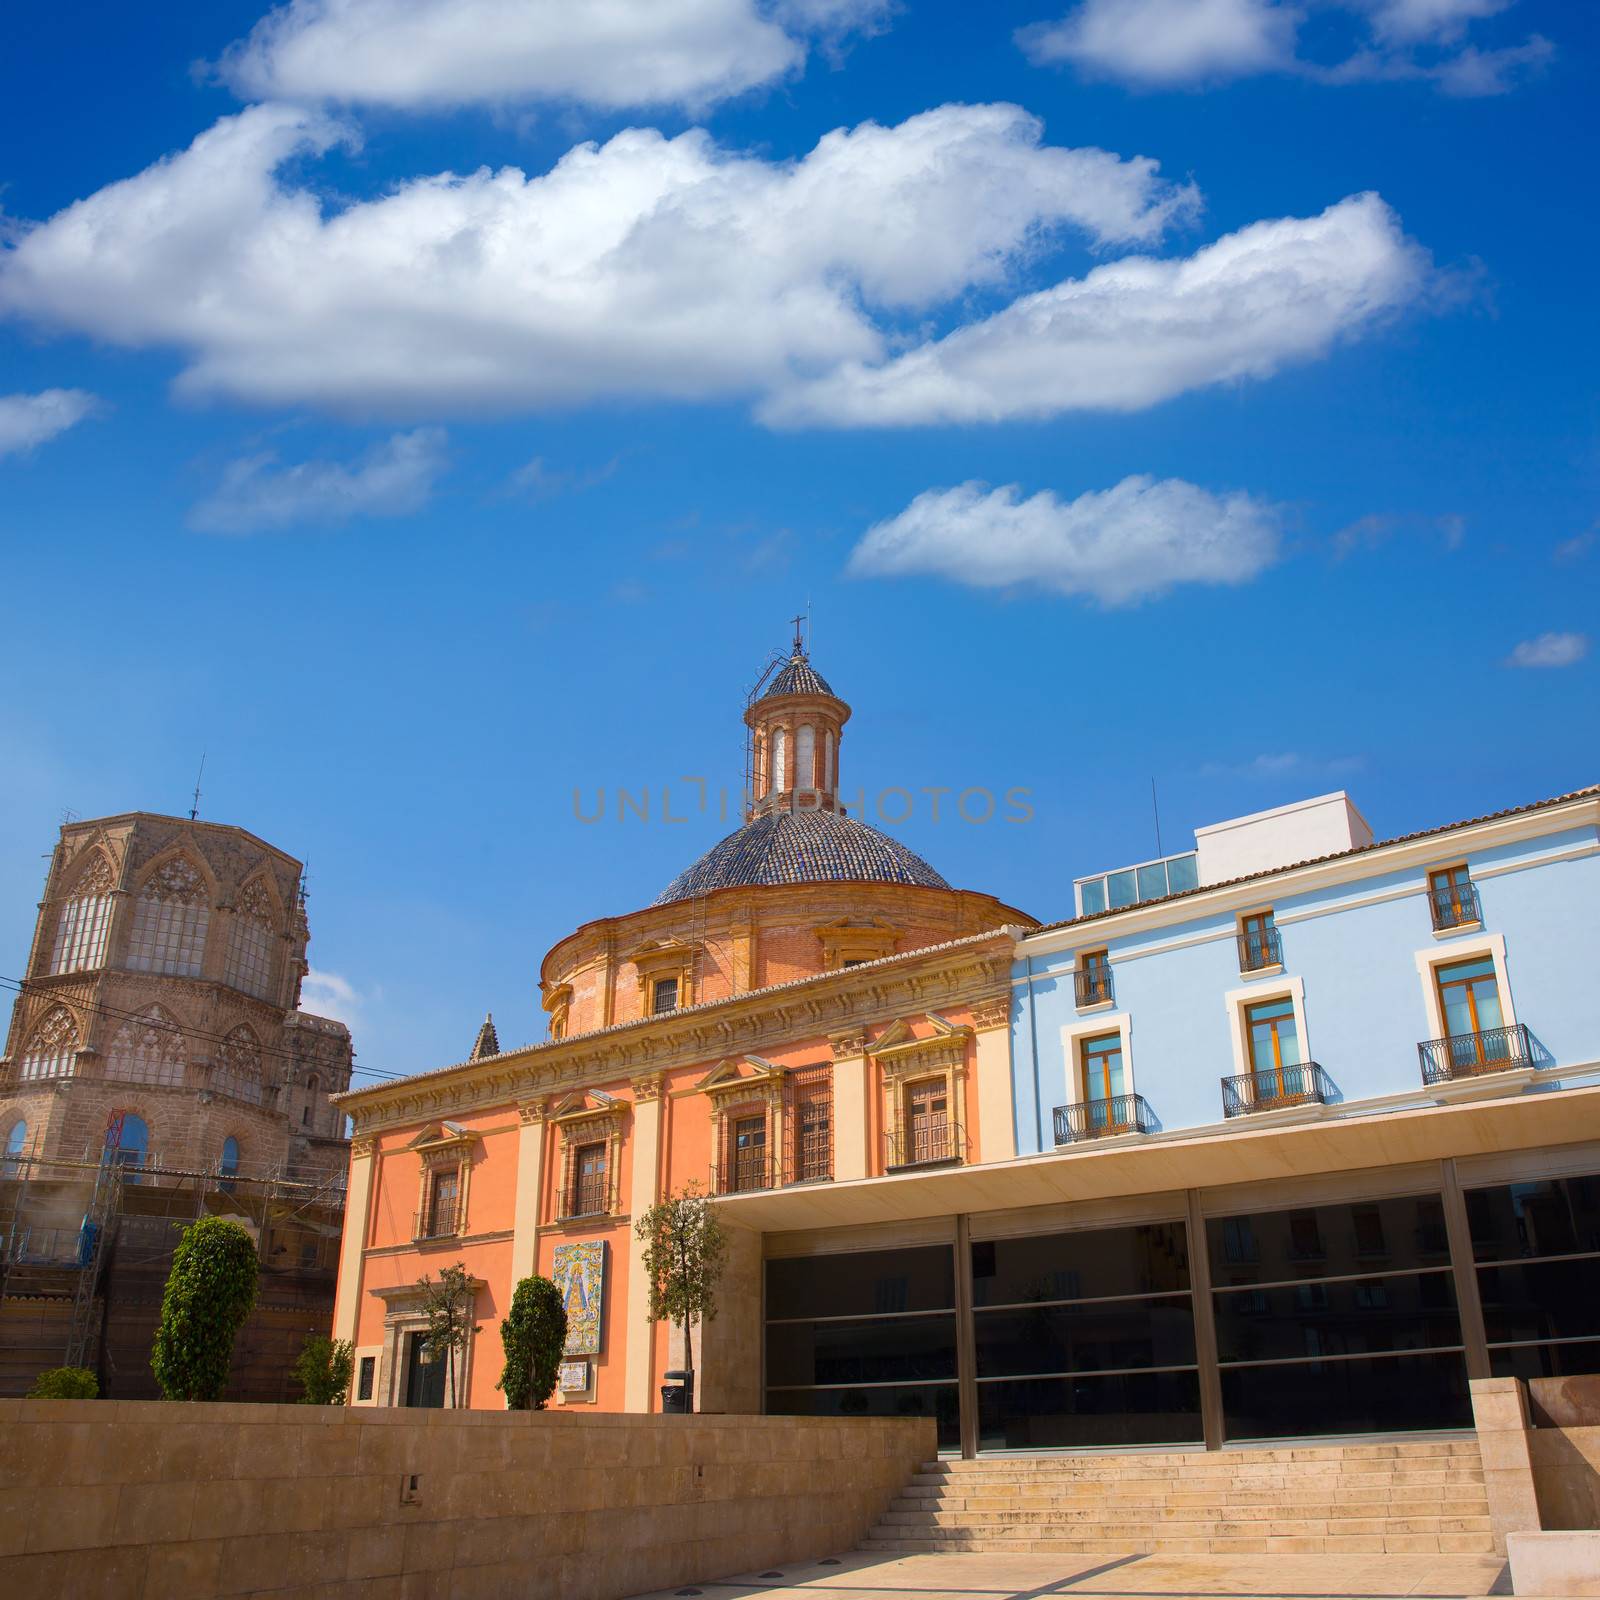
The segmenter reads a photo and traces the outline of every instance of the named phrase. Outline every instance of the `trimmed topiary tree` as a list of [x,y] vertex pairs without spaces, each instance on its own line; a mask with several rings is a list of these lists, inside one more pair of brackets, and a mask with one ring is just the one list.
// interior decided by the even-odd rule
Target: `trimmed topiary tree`
[[32,1399],[96,1399],[99,1395],[98,1379],[92,1370],[75,1367],[60,1367],[40,1372],[26,1397]]
[[567,1338],[567,1316],[559,1288],[549,1279],[535,1274],[519,1282],[500,1331],[506,1359],[503,1373],[496,1386],[504,1392],[508,1409],[544,1409],[555,1388]]
[[166,1399],[219,1401],[227,1384],[236,1335],[254,1304],[260,1265],[251,1233],[237,1223],[218,1217],[205,1217],[186,1229],[175,1253],[163,1297],[161,1315],[151,1359],[151,1367]]
[[353,1348],[352,1343],[312,1333],[306,1339],[293,1370],[303,1392],[299,1403],[318,1405],[343,1405],[346,1401],[353,1370]]

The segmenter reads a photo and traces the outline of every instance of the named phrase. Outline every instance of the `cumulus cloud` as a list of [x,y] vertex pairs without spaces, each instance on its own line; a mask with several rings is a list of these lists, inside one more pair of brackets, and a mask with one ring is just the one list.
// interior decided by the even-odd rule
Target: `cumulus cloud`
[[1575,664],[1587,656],[1590,640],[1585,634],[1574,632],[1547,632],[1515,645],[1505,664],[1517,668],[1564,668]]
[[1069,227],[1097,246],[1150,243],[1197,207],[1193,188],[1165,182],[1151,160],[1042,145],[1040,123],[1013,105],[943,106],[888,128],[871,122],[829,133],[800,161],[775,163],[723,150],[701,129],[670,138],[643,128],[570,150],[548,173],[530,178],[516,168],[416,178],[377,198],[327,210],[313,190],[279,177],[284,164],[354,137],[336,121],[281,105],[262,105],[221,121],[184,150],[32,227],[0,261],[0,309],[130,347],[173,346],[186,356],[180,393],[431,418],[453,411],[566,404],[604,396],[720,397],[763,392],[845,361],[877,363],[889,347],[891,316],[925,313],[977,287],[998,287],[1058,232]]
[[338,974],[313,968],[306,972],[301,988],[300,1008],[314,1015],[342,1022],[354,1032],[362,1021],[366,999],[350,981]]
[[237,459],[226,467],[217,490],[189,513],[189,526],[199,531],[239,535],[306,525],[319,526],[341,523],[357,517],[394,517],[412,514],[424,507],[447,464],[445,431],[437,428],[423,428],[396,436],[374,448],[353,465],[320,459],[282,466],[271,452]]
[[575,101],[606,109],[671,105],[702,107],[795,72],[806,57],[807,36],[875,30],[889,12],[888,0],[783,0],[771,6],[752,0],[423,0],[293,0],[264,16],[247,37],[226,51],[216,71],[243,98],[375,104],[415,111],[482,102],[504,103],[543,99]]
[[0,457],[27,452],[48,441],[96,413],[101,404],[94,395],[82,390],[53,388],[36,393],[16,393],[0,396]]
[[1324,757],[1287,750],[1283,752],[1265,752],[1238,763],[1206,762],[1199,770],[1201,776],[1272,780],[1293,778],[1303,781],[1318,781],[1343,778],[1363,769],[1366,763],[1362,755]]
[[994,488],[978,482],[923,492],[896,516],[870,528],[852,554],[848,571],[857,576],[890,577],[933,575],[982,589],[1038,585],[1067,595],[1087,595],[1111,607],[1160,595],[1178,584],[1241,584],[1278,559],[1282,519],[1276,507],[1241,491],[1217,495],[1184,480],[1135,475],[1106,490],[1087,492],[1068,502],[1045,490],[1023,500],[1017,484]]
[[1033,24],[1016,31],[1017,43],[1036,65],[1068,64],[1089,77],[1109,78],[1142,88],[1188,87],[1271,72],[1291,72],[1328,84],[1410,79],[1431,81],[1443,92],[1463,97],[1502,94],[1554,54],[1549,41],[1535,34],[1520,44],[1485,51],[1464,41],[1470,24],[1506,9],[1513,0],[1325,0],[1325,7],[1354,14],[1360,40],[1351,54],[1331,63],[1299,55],[1299,32],[1307,7],[1292,0],[1084,0],[1061,19]]
[[1259,222],[1179,260],[1130,257],[1095,268],[1086,276],[1019,299],[997,314],[880,364],[848,359],[833,372],[795,387],[766,406],[768,419],[780,423],[886,426],[1045,417],[1082,408],[1132,412],[1184,392],[1229,381],[1268,376],[1286,364],[1313,357],[1422,297],[1430,279],[1427,257],[1403,232],[1397,217],[1377,195],[1349,197],[1316,217]]

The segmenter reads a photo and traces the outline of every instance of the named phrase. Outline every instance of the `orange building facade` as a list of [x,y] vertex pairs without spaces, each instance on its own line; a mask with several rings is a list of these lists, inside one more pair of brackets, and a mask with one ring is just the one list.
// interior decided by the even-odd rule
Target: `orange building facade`
[[[803,1187],[825,1229],[831,1191],[854,1180],[1014,1157],[1008,1034],[1014,940],[1034,919],[984,894],[953,889],[926,863],[840,806],[840,749],[849,712],[798,644],[746,711],[750,780],[745,823],[674,880],[648,908],[584,924],[544,957],[540,985],[550,1038],[526,1049],[502,1051],[488,1022],[468,1062],[340,1097],[354,1134],[334,1333],[357,1348],[352,1404],[501,1406],[499,1325],[517,1281],[535,1271],[557,1279],[568,1301],[570,1342],[557,1402],[627,1412],[655,1410],[665,1373],[684,1362],[679,1334],[650,1324],[633,1222],[653,1202],[696,1182],[720,1197]],[[717,1315],[695,1333],[699,1407],[715,1411],[762,1411],[762,1239],[728,1207],[733,1242]],[[472,1337],[454,1362],[428,1361],[419,1280],[459,1261],[470,1273]]]

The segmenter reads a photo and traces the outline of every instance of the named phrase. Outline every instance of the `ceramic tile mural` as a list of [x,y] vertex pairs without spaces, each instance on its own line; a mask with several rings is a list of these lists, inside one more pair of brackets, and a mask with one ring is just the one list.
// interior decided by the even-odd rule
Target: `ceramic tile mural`
[[552,1278],[562,1295],[568,1318],[567,1356],[594,1356],[601,1352],[602,1318],[606,1257],[604,1239],[555,1246]]

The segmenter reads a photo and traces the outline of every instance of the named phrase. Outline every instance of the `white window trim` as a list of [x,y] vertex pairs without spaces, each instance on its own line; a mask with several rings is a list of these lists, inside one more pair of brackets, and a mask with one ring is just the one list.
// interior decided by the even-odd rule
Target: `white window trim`
[[1306,1020],[1303,977],[1284,977],[1279,975],[1274,982],[1264,985],[1259,982],[1225,992],[1224,1003],[1228,1016],[1235,1077],[1252,1073],[1246,1022],[1247,1007],[1283,998],[1291,998],[1303,1064],[1317,1059],[1310,1047],[1310,1035]]
[[1414,959],[1421,983],[1429,1040],[1448,1036],[1439,1000],[1435,969],[1487,955],[1493,959],[1504,1027],[1513,1027],[1518,1025],[1509,977],[1504,934],[1478,934],[1454,939],[1447,945],[1440,945],[1414,952]]
[[1063,1104],[1083,1104],[1087,1099],[1082,1071],[1081,1043],[1085,1040],[1116,1032],[1120,1037],[1125,1093],[1132,1096],[1137,1093],[1131,1045],[1131,1018],[1128,1011],[1094,1012],[1061,1026],[1060,1034],[1063,1049],[1066,1096]]

